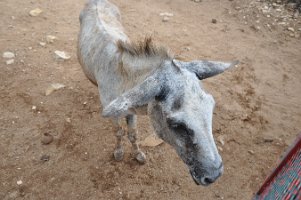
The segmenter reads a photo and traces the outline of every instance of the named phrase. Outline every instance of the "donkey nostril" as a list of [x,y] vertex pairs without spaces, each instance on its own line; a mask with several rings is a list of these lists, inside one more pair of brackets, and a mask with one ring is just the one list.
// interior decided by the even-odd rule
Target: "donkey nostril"
[[216,180],[206,177],[205,176],[204,181],[206,184],[210,184],[214,182]]

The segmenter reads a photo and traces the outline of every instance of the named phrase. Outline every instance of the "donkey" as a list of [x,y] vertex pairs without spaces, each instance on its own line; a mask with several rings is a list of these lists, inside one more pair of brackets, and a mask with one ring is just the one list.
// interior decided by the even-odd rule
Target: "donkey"
[[[117,7],[106,0],[89,0],[80,15],[80,29],[78,41],[78,59],[87,78],[98,87],[101,103],[103,107],[102,116],[112,118],[117,140],[114,157],[117,161],[123,160],[124,152],[121,140],[126,132],[133,148],[133,157],[142,164],[146,161],[146,157],[137,144],[137,114],[148,114],[157,135],[174,148],[179,156],[188,167],[192,177],[196,184],[207,185],[214,182],[223,172],[223,165],[212,135],[212,116],[215,103],[213,97],[205,92],[199,80],[214,76],[237,64],[237,61],[229,63],[199,60],[190,62],[186,62],[175,59],[166,48],[154,45],[150,37],[139,43],[132,43],[125,33],[121,23],[120,13]],[[122,121],[125,117],[127,124],[127,130],[122,125]]]

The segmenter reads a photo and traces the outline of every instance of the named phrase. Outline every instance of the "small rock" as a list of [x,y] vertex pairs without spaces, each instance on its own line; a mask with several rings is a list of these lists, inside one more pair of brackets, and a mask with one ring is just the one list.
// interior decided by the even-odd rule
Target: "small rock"
[[36,106],[32,106],[32,110],[36,110],[38,108]]
[[162,20],[164,22],[168,22],[169,21],[169,17],[165,16],[164,16]]
[[17,185],[22,185],[23,183],[23,181],[22,180],[18,180],[17,183]]
[[175,15],[173,13],[163,12],[159,14],[161,15],[159,16],[164,16],[171,17]]
[[48,133],[44,133],[43,138],[42,136],[41,142],[43,145],[47,145],[51,143],[53,140],[53,136],[52,135]]
[[275,140],[268,138],[264,138],[263,142],[266,143],[271,143]]
[[255,152],[252,150],[248,150],[248,154],[249,153],[252,155],[254,155]]
[[279,7],[279,4],[275,3],[272,3],[273,8],[275,8]]
[[189,47],[184,47],[185,52],[186,51],[190,51],[192,49]]
[[46,37],[46,41],[49,43],[53,43],[57,38],[56,36],[51,35],[47,35]]
[[217,138],[221,145],[224,146],[225,144],[224,135],[219,135],[221,136],[217,136],[219,137]]
[[34,49],[32,47],[28,47],[29,51],[30,50]]
[[281,12],[281,9],[277,8],[279,9],[276,9],[277,12]]
[[199,3],[202,1],[200,0],[193,0],[194,2]]
[[66,118],[66,120],[65,118],[66,122],[71,123],[71,118]]
[[54,52],[56,56],[58,59],[67,60],[71,58],[71,56],[67,53],[63,51],[59,51],[57,50]]
[[300,28],[297,30],[301,32],[301,28]]
[[43,162],[49,161],[50,157],[51,156],[45,154],[41,156],[40,160],[45,161]]
[[42,47],[46,46],[46,43],[45,42],[39,42],[40,46],[44,46]]
[[237,7],[236,5],[235,10],[240,10],[242,8],[238,6]]
[[14,63],[14,59],[10,59],[5,62],[7,63],[5,64],[10,65]]
[[5,58],[10,59],[15,57],[15,54],[12,52],[4,52],[3,54],[3,58]]
[[271,16],[269,14],[265,17],[270,18]]
[[260,26],[257,26],[251,25],[250,28],[257,32],[258,31],[260,30]]
[[216,19],[212,19],[211,23],[212,22],[214,24],[218,23],[217,22],[217,20]]
[[292,27],[289,27],[286,29],[292,32],[295,32],[294,28]]
[[58,83],[54,83],[52,84],[46,89],[45,94],[47,96],[54,92],[55,91],[61,89],[65,87],[65,85]]
[[140,143],[141,146],[150,147],[154,147],[159,145],[163,143],[163,139],[162,141],[159,137],[158,139],[158,136],[154,134],[151,134],[148,136],[142,141]]
[[39,15],[43,12],[41,9],[37,8],[33,10],[32,10],[29,12],[30,16],[35,17]]

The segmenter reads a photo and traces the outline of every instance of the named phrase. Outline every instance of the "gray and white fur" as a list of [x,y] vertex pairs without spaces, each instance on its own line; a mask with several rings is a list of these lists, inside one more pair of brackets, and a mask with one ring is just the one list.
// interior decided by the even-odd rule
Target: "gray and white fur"
[[[146,159],[145,155],[140,149],[137,143],[137,130],[136,126],[137,114],[148,114],[150,118],[157,135],[174,148],[180,157],[188,167],[195,183],[203,185],[208,185],[216,180],[223,173],[223,165],[212,135],[212,116],[215,103],[213,97],[205,92],[199,80],[216,75],[237,64],[237,62],[229,63],[199,60],[190,62],[177,61],[165,48],[155,46],[149,37],[137,44],[131,42],[125,34],[122,26],[119,12],[117,7],[106,0],[90,0],[80,14],[80,31],[78,41],[78,59],[88,79],[98,87],[101,103],[103,107],[102,116],[111,118],[114,124],[117,141],[114,156],[116,160],[122,160],[124,154],[122,139],[126,132],[133,147],[133,155],[140,163],[144,163]],[[122,127],[121,120],[126,117],[127,128]]]

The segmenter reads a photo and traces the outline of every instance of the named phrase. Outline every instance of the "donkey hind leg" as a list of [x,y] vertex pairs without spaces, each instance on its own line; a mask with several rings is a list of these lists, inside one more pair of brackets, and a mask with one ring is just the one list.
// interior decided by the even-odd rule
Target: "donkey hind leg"
[[146,160],[146,157],[144,153],[140,150],[138,145],[137,142],[137,116],[135,115],[128,115],[127,117],[126,115],[126,120],[128,128],[128,138],[132,145],[133,151],[133,155],[134,157],[139,163],[144,164]]
[[114,127],[114,131],[116,134],[116,140],[117,138],[116,146],[114,152],[114,157],[116,161],[120,161],[123,160],[124,154],[124,149],[122,145],[122,139],[125,134],[125,131],[123,127],[122,126],[122,122],[121,118],[116,118],[112,120],[113,122]]

